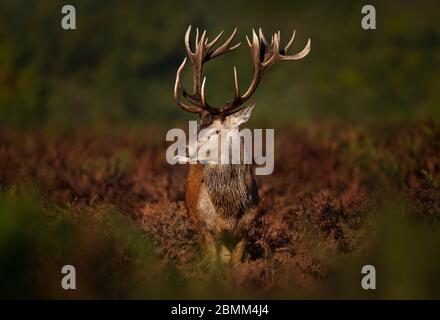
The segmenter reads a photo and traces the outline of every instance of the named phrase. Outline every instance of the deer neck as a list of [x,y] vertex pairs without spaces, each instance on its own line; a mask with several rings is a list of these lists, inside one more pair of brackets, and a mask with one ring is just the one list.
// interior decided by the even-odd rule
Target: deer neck
[[213,165],[203,165],[203,172],[204,185],[215,207],[223,211],[224,215],[239,215],[245,212],[256,203],[258,196],[256,183],[252,171],[251,165],[245,164],[215,164]]

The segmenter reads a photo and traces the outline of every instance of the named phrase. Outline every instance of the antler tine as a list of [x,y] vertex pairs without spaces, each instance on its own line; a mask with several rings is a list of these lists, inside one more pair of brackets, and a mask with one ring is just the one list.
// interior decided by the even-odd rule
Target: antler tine
[[233,39],[236,33],[237,29],[236,27],[229,37],[224,43],[224,44],[219,47],[211,53],[208,53],[206,60],[207,61],[220,55],[233,50],[237,48],[241,43],[239,43],[231,47],[229,47],[229,46]]
[[199,45],[203,45],[205,43],[206,35],[206,30],[204,30],[201,36],[200,40]]
[[205,87],[206,77],[206,75],[203,79],[201,87],[201,99],[202,105],[206,105]]
[[311,39],[309,38],[307,43],[303,50],[300,52],[294,55],[280,55],[280,60],[288,61],[292,61],[301,59],[306,56],[307,56],[310,51],[311,47]]
[[286,45],[284,49],[284,54],[286,54],[290,49],[293,43],[295,37],[296,31],[295,29],[292,34],[291,39],[289,41]]
[[206,49],[205,43],[206,45],[206,30],[204,30],[201,35],[199,41],[199,36],[197,32],[196,37],[196,41],[195,39],[196,44],[195,55],[197,55],[199,60],[200,60],[200,57],[203,61],[206,50],[205,47]]
[[[237,105],[240,101],[242,102],[246,101],[254,92],[259,82],[261,77],[262,67],[260,60],[260,42],[258,37],[254,29],[252,29],[252,38],[251,53],[253,62],[254,70],[254,74],[249,87],[244,94],[234,101]],[[230,111],[238,105],[232,106],[226,111]]]
[[280,56],[279,50],[280,38],[280,33],[279,31],[276,33],[274,33],[273,37],[272,54],[268,60],[262,63],[262,68],[265,69],[269,67],[279,60]]
[[209,50],[219,39],[223,33],[224,31],[222,30],[212,41],[206,44],[207,49]]
[[176,74],[176,80],[174,88],[174,97],[179,107],[180,107],[184,110],[189,112],[198,114],[201,113],[202,109],[196,106],[190,105],[185,104],[180,98],[182,94],[185,96],[187,95],[186,91],[183,88],[181,82],[181,74],[183,70],[186,63],[187,58],[184,58],[183,62],[182,63],[179,67]]
[[246,39],[249,47],[250,47],[251,49],[252,45],[247,35],[246,34]]
[[191,29],[191,25],[190,25],[187,30],[185,34],[184,40],[185,48],[187,52],[187,53],[191,60],[194,54],[192,51],[190,44],[190,38],[189,40]]
[[196,51],[199,44],[199,30],[200,29],[196,28],[196,32],[195,43],[195,51]]
[[239,86],[237,72],[235,65],[234,67],[234,97],[234,101],[236,101],[238,100],[240,96],[239,91]]
[[252,52],[251,52],[254,63],[254,67],[260,66],[260,42],[258,37],[254,29],[252,29],[252,34],[253,40],[251,50],[252,48]]
[[241,45],[241,42],[240,42],[235,45],[231,47],[230,46],[227,52],[229,52],[237,48]]
[[260,41],[262,41],[265,46],[266,46],[270,45],[268,44],[266,39],[263,33],[261,28],[259,28],[259,35]]

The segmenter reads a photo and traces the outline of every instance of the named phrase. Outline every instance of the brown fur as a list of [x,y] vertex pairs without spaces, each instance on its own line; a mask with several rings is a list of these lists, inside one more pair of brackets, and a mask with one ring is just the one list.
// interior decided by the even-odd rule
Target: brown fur
[[200,226],[200,219],[196,218],[199,216],[198,211],[197,205],[199,200],[200,190],[202,186],[203,182],[203,165],[198,163],[196,164],[190,164],[189,166],[188,173],[185,185],[185,201],[188,215],[194,222]]
[[216,243],[219,242],[229,247],[234,245],[243,238],[255,217],[257,212],[258,198],[257,186],[250,165],[211,165],[193,164],[189,166],[187,179],[185,187],[185,195],[187,211],[189,216],[198,228],[201,234],[213,238]]

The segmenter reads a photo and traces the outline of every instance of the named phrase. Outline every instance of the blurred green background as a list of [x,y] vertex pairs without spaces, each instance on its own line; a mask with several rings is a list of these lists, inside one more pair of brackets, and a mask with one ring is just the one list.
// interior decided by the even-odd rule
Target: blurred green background
[[[319,119],[338,119],[363,122],[386,123],[418,118],[439,117],[440,85],[438,74],[440,63],[440,26],[437,1],[270,1],[218,1],[214,3],[200,0],[182,1],[115,1],[3,0],[0,4],[0,125],[20,128],[45,127],[97,126],[106,124],[122,126],[153,123],[168,124],[189,117],[177,108],[172,97],[175,73],[184,56],[183,37],[189,24],[206,30],[212,39],[221,29],[228,33],[238,26],[237,40],[243,43],[239,49],[206,65],[208,99],[214,105],[220,105],[233,96],[233,65],[238,67],[241,88],[245,88],[250,81],[252,70],[244,35],[261,26],[267,35],[280,29],[285,42],[295,27],[297,35],[292,52],[301,50],[310,36],[312,40],[311,54],[299,62],[279,62],[265,76],[252,100],[258,103],[253,121],[265,123],[295,122]],[[61,7],[66,4],[75,5],[77,12],[77,30],[64,31],[61,27]],[[374,4],[377,11],[377,29],[366,31],[361,28],[361,7],[366,4]],[[184,81],[189,89],[191,82],[188,71]]]

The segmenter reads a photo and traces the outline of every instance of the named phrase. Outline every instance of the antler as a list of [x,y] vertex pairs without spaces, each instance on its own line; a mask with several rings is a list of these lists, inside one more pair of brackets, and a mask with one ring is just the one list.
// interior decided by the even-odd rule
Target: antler
[[255,91],[261,79],[264,72],[270,67],[278,61],[290,61],[302,59],[304,57],[310,52],[311,44],[311,40],[309,39],[304,49],[300,52],[294,55],[286,55],[293,43],[295,36],[295,31],[285,47],[280,50],[280,31],[274,33],[269,45],[260,27],[258,37],[254,29],[252,29],[252,43],[246,35],[246,37],[251,53],[253,64],[254,73],[250,85],[242,96],[239,91],[237,72],[236,67],[234,67],[234,100],[230,103],[228,103],[220,109],[220,113],[224,115],[231,113],[251,97]]
[[[219,109],[211,107],[207,102],[204,90],[205,86],[206,77],[201,80],[203,75],[202,70],[203,64],[209,60],[236,49],[242,43],[239,43],[231,47],[230,45],[236,33],[236,28],[222,46],[214,50],[212,48],[222,35],[223,31],[209,43],[204,30],[199,41],[199,30],[196,31],[195,46],[194,52],[191,48],[189,39],[191,30],[190,25],[185,34],[185,46],[188,57],[192,65],[193,77],[193,93],[189,94],[183,88],[181,82],[181,74],[186,63],[187,58],[184,59],[177,72],[174,92],[174,96],[178,105],[183,109],[189,112],[201,114],[205,111],[215,115],[227,115],[235,112],[237,108],[249,99],[253,95],[265,71],[278,61],[290,61],[302,59],[310,52],[311,40],[309,39],[304,49],[300,52],[294,55],[286,55],[293,43],[295,36],[294,30],[292,36],[284,48],[280,49],[280,30],[272,35],[270,45],[267,41],[260,27],[258,35],[252,28],[252,43],[246,35],[246,37],[251,53],[254,73],[250,84],[247,90],[241,95],[239,90],[237,70],[234,66],[234,98],[232,102],[226,104]],[[191,104],[187,104],[181,100],[181,96],[185,97]]]
[[[184,59],[177,72],[174,92],[174,96],[178,105],[183,109],[189,112],[200,114],[206,111],[212,114],[218,114],[220,110],[210,107],[207,103],[204,90],[206,78],[205,76],[201,81],[203,75],[202,68],[204,63],[214,58],[231,51],[237,48],[242,43],[239,43],[231,47],[230,45],[236,33],[236,28],[222,46],[214,50],[211,50],[218,41],[223,33],[223,30],[209,43],[206,34],[206,29],[202,34],[199,41],[199,29],[196,30],[195,46],[194,51],[192,51],[189,38],[190,38],[191,26],[189,26],[185,35],[185,46],[188,57],[192,65],[193,79],[193,92],[191,95],[183,89],[181,82],[181,74],[188,58]],[[192,105],[187,104],[181,100],[182,94]]]

